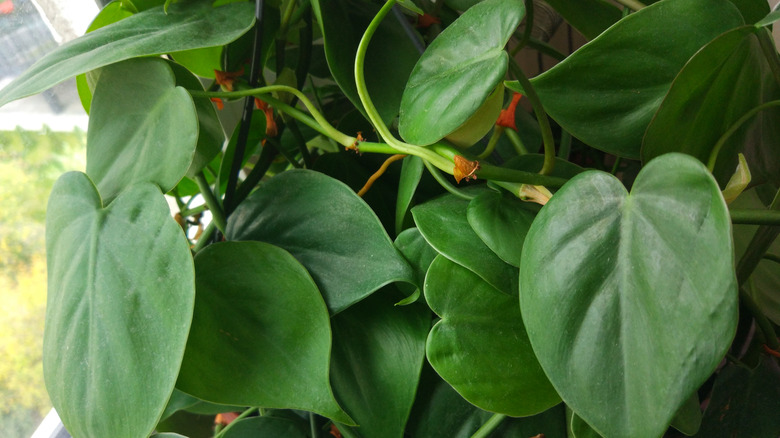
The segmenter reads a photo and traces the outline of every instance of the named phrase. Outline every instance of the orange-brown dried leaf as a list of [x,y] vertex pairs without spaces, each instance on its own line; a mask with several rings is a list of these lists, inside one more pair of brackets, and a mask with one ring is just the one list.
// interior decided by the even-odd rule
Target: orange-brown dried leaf
[[421,29],[425,29],[429,27],[434,24],[439,24],[442,22],[439,18],[426,13],[418,16],[417,27]]
[[457,183],[459,183],[465,178],[467,182],[470,179],[476,180],[478,178],[475,174],[477,170],[479,170],[480,166],[478,161],[471,161],[460,155],[456,155],[454,158],[454,162],[455,166],[453,171],[453,175]]
[[224,108],[224,103],[222,99],[218,98],[210,98],[210,100],[214,103],[218,110],[223,110]]
[[244,68],[242,67],[241,69],[235,72],[225,72],[217,70],[214,70],[215,74],[215,79],[218,84],[224,89],[228,91],[233,91],[233,85],[236,79],[244,74]]

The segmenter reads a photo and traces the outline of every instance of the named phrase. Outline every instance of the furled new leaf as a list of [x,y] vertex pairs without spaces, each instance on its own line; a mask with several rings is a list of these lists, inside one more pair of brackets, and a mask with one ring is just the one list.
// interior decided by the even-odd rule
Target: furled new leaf
[[667,154],[648,163],[639,174],[629,195],[618,179],[604,172],[592,171],[579,174],[558,191],[537,216],[525,240],[520,267],[520,307],[533,348],[548,377],[567,404],[599,433],[605,436],[656,437],[663,433],[680,407],[709,376],[726,353],[735,332],[737,316],[737,292],[732,249],[730,216],[717,184],[702,163],[685,154]]
[[116,437],[146,437],[153,431],[172,393],[182,359],[191,321],[195,295],[193,266],[188,244],[179,226],[173,219],[159,189],[150,183],[135,185],[124,192],[105,209],[95,186],[85,174],[71,171],[59,178],[53,189],[48,206],[46,230],[48,270],[48,295],[43,358],[44,376],[48,393],[64,424],[73,436]]
[[287,252],[273,245],[261,242],[224,242],[207,247],[195,257],[197,295],[191,329],[177,385],[184,392],[214,403],[309,410],[341,422],[353,423],[334,400],[329,381],[331,335],[328,312],[314,282],[304,268]]
[[424,289],[426,299],[432,310],[442,318],[431,330],[426,347],[427,357],[433,368],[467,400],[485,410],[515,416],[529,416],[544,411],[560,402],[560,398],[548,380],[534,354],[523,324],[516,298],[501,294],[471,271],[439,255],[429,269]]
[[209,0],[173,4],[166,14],[161,6],[150,9],[94,31],[61,46],[43,57],[24,73],[0,91],[0,106],[17,99],[38,93],[66,79],[112,63],[135,57],[160,54],[176,51],[227,44],[245,33],[254,23],[253,4],[244,2],[212,8]]
[[321,173],[307,170],[294,170],[281,173],[268,181],[236,208],[228,221],[226,235],[229,240],[256,240],[271,243],[286,249],[306,267],[319,287],[332,314],[338,313],[383,286],[395,281],[413,282],[413,273],[408,264],[395,248],[379,221],[370,208],[346,185]]
[[415,66],[410,76],[402,97],[399,122],[399,133],[407,142],[420,145],[432,144],[454,131],[472,116],[504,78],[508,63],[508,57],[504,47],[523,17],[525,10],[523,2],[519,0],[486,0],[470,8],[446,29],[431,43]]
[[551,69],[531,80],[549,114],[570,133],[589,145],[603,151],[630,158],[639,158],[642,136],[675,77],[691,56],[703,46],[725,31],[744,24],[741,14],[729,0],[674,0],[658,2],[626,17]]
[[109,202],[127,187],[137,182],[154,182],[165,192],[173,188],[185,174],[192,162],[198,140],[198,119],[196,109],[192,99],[185,89],[177,86],[173,72],[163,59],[142,58],[130,60],[105,67],[101,73],[92,101],[92,114],[89,120],[87,144],[87,173],[95,182],[103,198]]

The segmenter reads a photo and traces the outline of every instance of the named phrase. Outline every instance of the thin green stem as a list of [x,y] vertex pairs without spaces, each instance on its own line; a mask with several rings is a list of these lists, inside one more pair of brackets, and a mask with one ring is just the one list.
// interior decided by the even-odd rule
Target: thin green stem
[[780,106],[780,100],[774,100],[762,104],[755,107],[746,113],[730,126],[728,130],[723,133],[713,148],[709,157],[707,166],[709,171],[713,172],[719,153],[725,143],[742,125],[748,121],[759,112],[770,107]]
[[522,140],[518,133],[511,129],[506,131],[505,130],[506,135],[510,142],[513,146],[518,155],[524,155],[529,153]]
[[226,226],[226,216],[220,203],[214,195],[202,171],[195,176],[195,180],[200,190],[202,196],[212,215],[212,220],[220,231],[224,234]]
[[[189,90],[192,97],[202,97],[233,98],[240,97],[255,96],[268,103],[321,133],[331,138],[343,146],[350,147],[355,143],[356,139],[339,131],[330,124],[303,93],[292,87],[281,85],[272,85],[270,86],[238,90],[230,92],[209,92],[194,90]],[[316,123],[311,121],[311,118],[307,116],[302,112],[268,95],[274,92],[287,92],[292,94],[297,97],[310,113]]]
[[766,345],[773,350],[780,351],[780,342],[775,331],[770,322],[763,313],[758,305],[744,287],[740,287],[739,292],[739,297],[743,304],[754,317],[757,326],[764,336]]
[[772,262],[780,264],[780,256],[774,254],[766,253],[762,258],[766,260],[772,261]]
[[526,15],[525,20],[525,25],[522,36],[517,46],[512,50],[511,55],[513,57],[524,47],[526,46],[531,37],[531,33],[533,29],[534,21],[534,5],[533,0],[525,0]]
[[635,11],[638,11],[646,7],[646,5],[636,0],[615,0],[619,3],[626,7],[631,9]]
[[504,420],[507,416],[503,414],[495,414],[490,418],[473,434],[471,438],[485,438],[489,436]]
[[315,414],[313,412],[309,412],[309,418],[310,432],[311,438],[319,438],[320,434],[319,435],[319,430],[317,427]]
[[286,39],[286,35],[290,20],[295,10],[296,0],[291,0],[293,1],[289,1],[285,10],[283,13],[280,25],[279,31],[279,35],[284,39]]
[[501,136],[506,128],[502,126],[496,125],[493,130],[492,134],[484,151],[480,153],[477,157],[479,159],[484,159],[490,156],[494,150]]
[[510,59],[510,68],[519,82],[525,93],[531,102],[540,127],[544,146],[544,161],[543,166],[540,172],[543,175],[549,175],[553,170],[555,163],[555,144],[552,131],[548,117],[540,100],[529,80],[522,71],[514,59]]
[[241,420],[245,418],[253,413],[259,409],[257,408],[249,408],[244,411],[234,420],[223,429],[219,433],[214,436],[214,438],[221,438],[225,434],[236,424]]
[[778,57],[778,53],[770,33],[768,29],[765,28],[758,31],[758,38],[762,51],[767,59],[769,65],[777,84],[780,85],[780,57]]
[[780,226],[780,211],[776,210],[756,209],[730,209],[729,211],[731,218],[732,224],[744,224],[761,225]]
[[186,207],[180,210],[180,213],[182,217],[187,217],[195,215],[201,213],[207,209],[207,205],[200,205],[200,206],[188,209]]
[[465,193],[459,189],[454,186],[442,176],[440,172],[427,161],[423,160],[423,163],[434,178],[442,187],[450,193],[456,196],[466,200],[471,200],[475,197]]
[[212,220],[206,227],[196,243],[192,249],[193,253],[197,253],[207,246],[210,241],[213,234],[216,229],[215,223]]
[[[742,285],[747,281],[759,262],[780,233],[780,226],[765,225],[761,225],[755,233],[742,257],[737,264],[736,273],[738,285]],[[780,210],[780,191],[778,191],[768,210],[773,211]]]
[[620,166],[622,159],[622,157],[618,156],[617,156],[610,172],[613,175],[615,175]]
[[563,186],[568,180],[564,178],[556,177],[529,172],[495,166],[487,163],[480,163],[480,169],[475,172],[478,178],[496,181],[515,182],[527,184],[544,186],[550,188],[558,188]]

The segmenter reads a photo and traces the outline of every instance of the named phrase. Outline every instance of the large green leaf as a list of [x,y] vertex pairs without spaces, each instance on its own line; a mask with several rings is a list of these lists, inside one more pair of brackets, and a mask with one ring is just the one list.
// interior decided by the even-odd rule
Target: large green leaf
[[[762,103],[765,93],[764,86],[776,88],[770,68],[762,51],[756,34],[767,30],[751,26],[742,26],[721,35],[696,53],[679,73],[649,126],[644,137],[641,154],[643,160],[648,161],[667,152],[685,152],[707,163],[715,145],[723,134],[748,111]],[[741,151],[748,135],[750,125],[746,124],[721,147],[713,173],[723,188],[737,167],[737,153]],[[764,148],[774,148],[780,138],[766,138],[759,132],[754,140]],[[771,134],[773,130],[763,130],[765,134]]]
[[467,400],[483,409],[513,416],[527,416],[544,411],[560,402],[560,398],[548,380],[535,356],[524,327],[516,299],[499,293],[474,273],[440,255],[434,261],[429,269],[424,289],[426,299],[432,310],[442,318],[431,330],[426,347],[428,360],[437,372]]
[[[470,202],[452,195],[446,195],[417,206],[412,209],[413,216],[419,230],[431,246],[437,251],[453,261],[473,271],[495,288],[511,296],[516,296],[518,269],[502,261],[478,236],[470,226],[467,217],[467,209]],[[481,193],[476,190],[472,193]]]
[[229,240],[257,240],[272,243],[286,249],[306,267],[319,287],[332,314],[338,313],[383,286],[395,281],[413,282],[413,271],[396,249],[377,218],[368,206],[346,185],[321,173],[305,170],[294,170],[281,173],[268,181],[240,205],[229,218],[226,233]]
[[525,10],[523,2],[519,0],[486,0],[470,8],[446,29],[432,42],[414,67],[402,97],[399,124],[400,135],[408,142],[420,145],[432,144],[458,128],[477,111],[503,79],[508,65],[508,57],[504,47],[523,17]]
[[408,156],[403,159],[401,174],[398,185],[398,192],[396,202],[395,231],[398,236],[404,229],[404,223],[409,214],[409,209],[412,204],[414,196],[423,174],[424,165],[421,158],[413,156]]
[[762,357],[757,367],[752,371],[731,363],[722,370],[715,381],[711,399],[706,411],[701,430],[697,437],[771,437],[780,436],[780,418],[777,414],[780,410],[780,369],[776,360],[770,357]]
[[727,0],[671,0],[659,2],[626,17],[547,72],[533,79],[532,82],[548,113],[567,131],[592,147],[624,157],[639,158],[642,137],[652,117],[681,68],[696,51],[723,32],[743,24],[742,16],[734,5]]
[[[323,34],[326,58],[333,78],[356,108],[367,117],[358,95],[354,77],[354,64],[358,45],[366,28],[378,11],[378,7],[366,1],[334,0],[313,0],[312,5]],[[389,17],[378,27],[369,45],[364,66],[367,90],[381,117],[389,125],[398,113],[404,86],[420,54],[401,27],[393,18]]]
[[338,421],[353,423],[334,399],[329,382],[331,335],[328,312],[314,282],[306,271],[289,253],[273,245],[261,242],[225,242],[212,245],[199,253],[195,259],[197,293],[191,330],[177,385],[184,392],[214,403],[309,410]]
[[245,33],[254,23],[253,5],[245,2],[231,4],[213,9],[209,0],[172,4],[166,14],[161,6],[150,9],[94,31],[61,46],[42,58],[0,92],[0,106],[17,99],[38,93],[70,77],[113,63],[135,57],[227,44]]
[[369,438],[380,437],[402,437],[415,395],[425,354],[425,340],[430,324],[430,313],[425,305],[399,307],[393,306],[398,299],[391,288],[386,288],[337,315],[331,320],[334,338],[331,371],[331,380],[337,397],[358,425],[352,432],[357,435]]
[[125,188],[137,182],[154,182],[165,192],[173,188],[185,174],[192,162],[198,140],[198,118],[194,102],[185,89],[177,87],[173,72],[163,59],[141,58],[118,63],[104,68],[94,92],[87,142],[87,173],[95,182],[103,198],[110,201]]
[[604,0],[546,0],[565,20],[579,31],[584,36],[589,39],[594,39],[605,30],[621,19],[621,11],[614,5]]
[[127,190],[105,209],[94,185],[87,176],[79,172],[71,172],[61,176],[54,187],[48,204],[46,230],[48,273],[48,295],[43,358],[44,376],[49,396],[68,430],[75,436],[114,437],[146,437],[152,432],[172,392],[182,359],[192,316],[195,289],[193,267],[188,244],[179,226],[173,219],[159,189],[151,184],[139,184]]
[[519,268],[522,248],[524,240],[534,218],[534,214],[524,206],[524,202],[509,193],[490,190],[480,194],[469,203],[467,210],[467,219],[472,228],[482,241],[504,261]]
[[537,216],[525,240],[520,270],[520,307],[533,348],[553,385],[572,409],[604,436],[656,437],[662,434],[681,405],[709,376],[727,351],[735,332],[737,316],[737,295],[729,213],[715,181],[702,164],[688,155],[674,153],[657,158],[641,170],[629,195],[618,179],[606,173],[592,170],[578,175],[559,190]]

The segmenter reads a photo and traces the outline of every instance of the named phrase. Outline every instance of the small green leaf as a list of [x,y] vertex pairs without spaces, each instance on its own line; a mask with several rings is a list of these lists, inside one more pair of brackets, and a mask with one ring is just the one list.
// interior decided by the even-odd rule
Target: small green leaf
[[66,79],[106,65],[131,58],[226,44],[236,39],[250,29],[254,22],[253,5],[245,2],[213,8],[208,0],[174,4],[166,15],[161,7],[150,9],[104,27],[63,45],[43,57],[24,73],[0,91],[0,106],[17,99],[38,93]]
[[341,422],[352,423],[333,397],[329,382],[331,335],[328,312],[314,282],[306,271],[289,253],[278,247],[262,242],[225,242],[212,245],[199,253],[195,259],[197,292],[192,325],[177,385],[184,392],[214,403],[308,410]]
[[[497,289],[511,296],[515,296],[517,292],[517,269],[501,260],[478,236],[470,226],[467,217],[467,209],[470,202],[452,195],[446,195],[417,206],[412,209],[413,216],[419,230],[428,242],[435,250],[451,260],[471,270]],[[481,193],[476,190],[472,193]]]
[[[771,70],[761,50],[756,33],[766,30],[752,26],[742,26],[723,34],[697,52],[679,73],[646,131],[641,154],[644,162],[668,152],[681,152],[689,154],[707,164],[714,147],[722,135],[740,118],[747,112],[762,103],[765,86],[773,81]],[[721,147],[713,173],[723,187],[737,168],[737,157],[750,133],[750,124],[745,124]],[[756,132],[756,142],[765,144],[767,148],[778,139],[761,138],[762,132]]]
[[405,219],[406,219],[416,191],[421,179],[423,173],[424,165],[421,158],[413,156],[408,156],[403,159],[401,174],[398,186],[398,191],[396,203],[395,230],[397,235],[403,231]]
[[154,429],[174,388],[190,326],[195,295],[193,266],[188,244],[179,226],[173,219],[159,189],[149,183],[132,186],[104,208],[96,189],[87,176],[79,172],[71,172],[61,176],[54,187],[48,204],[46,230],[48,273],[48,295],[43,357],[44,376],[48,393],[64,424],[74,436],[116,437],[121,436],[148,436]]
[[679,408],[710,375],[731,345],[737,323],[737,292],[732,249],[730,217],[717,184],[702,163],[685,154],[666,154],[648,163],[639,174],[629,195],[618,179],[604,172],[590,171],[578,175],[561,188],[540,211],[526,237],[520,268],[520,305],[524,321],[535,352],[546,373],[566,403],[598,432],[605,436],[658,437],[664,432]]
[[399,234],[394,243],[394,244],[402,254],[409,262],[415,273],[415,285],[422,288],[426,274],[431,263],[438,254],[427,242],[417,228],[410,228]]
[[670,425],[687,436],[694,436],[698,431],[702,422],[702,411],[700,406],[700,402],[697,391],[692,396],[688,398],[684,404],[680,408],[673,419]]
[[430,313],[425,305],[399,307],[393,306],[398,299],[391,288],[386,288],[333,317],[331,322],[334,336],[331,370],[331,379],[336,396],[359,426],[351,429],[353,433],[369,438],[380,437],[402,437],[415,397],[416,389],[425,355],[425,339],[430,327]]
[[744,24],[741,14],[729,0],[674,0],[658,2],[624,18],[550,70],[534,78],[532,82],[547,111],[562,127],[587,144],[602,151],[629,158],[639,158],[642,136],[676,75],[691,56],[703,46],[725,31]]
[[364,298],[381,287],[395,281],[414,282],[412,269],[396,249],[372,210],[346,185],[321,173],[307,170],[293,170],[281,173],[265,183],[239,206],[229,218],[226,233],[228,240],[256,240],[271,243],[286,249],[306,267],[319,287],[331,313],[336,314]]
[[519,268],[523,242],[534,218],[534,214],[525,207],[523,201],[510,194],[491,190],[483,192],[469,203],[467,211],[467,219],[472,228],[482,241],[504,261]]
[[468,401],[485,410],[515,416],[528,416],[544,411],[560,402],[560,398],[548,380],[535,356],[524,327],[516,299],[499,293],[475,274],[440,255],[434,261],[429,269],[424,290],[426,299],[432,310],[442,318],[431,330],[426,347],[428,360],[436,371]]
[[410,76],[402,97],[399,122],[399,133],[407,142],[419,145],[432,144],[454,131],[472,116],[504,78],[508,63],[508,56],[504,48],[523,17],[525,10],[523,2],[519,0],[486,0],[470,8],[446,29],[431,43],[415,66]]
[[89,122],[87,145],[87,173],[95,182],[103,198],[109,201],[118,195],[125,188],[137,182],[154,182],[166,193],[173,188],[185,174],[192,162],[198,138],[198,120],[195,105],[186,90],[176,86],[175,78],[171,69],[164,60],[152,58],[139,58],[105,67],[102,71],[92,101],[92,112]]
[[762,27],[771,25],[780,19],[780,10],[776,10],[771,12],[765,17],[759,21],[754,25],[757,27]]

